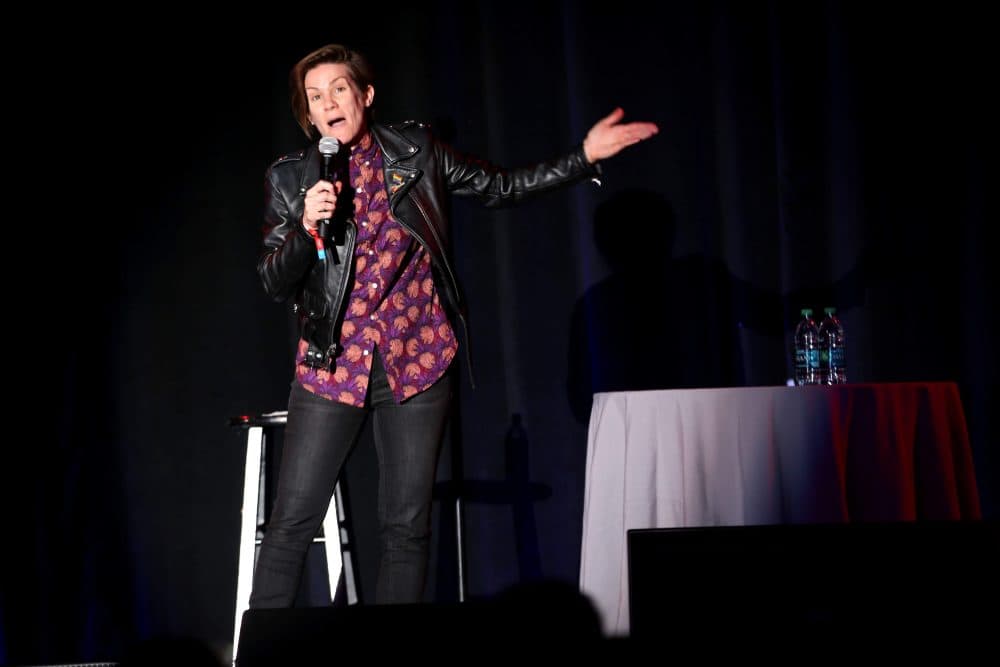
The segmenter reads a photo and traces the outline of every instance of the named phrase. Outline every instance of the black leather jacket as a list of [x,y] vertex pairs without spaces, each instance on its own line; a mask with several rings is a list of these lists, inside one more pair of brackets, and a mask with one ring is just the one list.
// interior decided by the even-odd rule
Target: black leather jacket
[[[476,196],[485,206],[496,207],[515,203],[530,196],[599,175],[599,168],[587,162],[582,147],[557,159],[523,168],[507,170],[461,154],[434,138],[427,126],[412,121],[390,126],[371,124],[371,132],[382,149],[384,175],[392,214],[430,254],[436,287],[451,323],[461,327],[468,358],[468,331],[465,306],[448,253],[450,245],[447,197],[451,194]],[[314,241],[302,224],[305,191],[320,179],[320,160],[316,142],[305,149],[279,158],[267,169],[264,236],[257,268],[267,294],[281,302],[294,295],[301,333],[323,365],[329,365],[338,353],[339,329],[351,285],[356,232],[353,220],[347,220],[335,242],[327,241],[327,260],[319,263]]]

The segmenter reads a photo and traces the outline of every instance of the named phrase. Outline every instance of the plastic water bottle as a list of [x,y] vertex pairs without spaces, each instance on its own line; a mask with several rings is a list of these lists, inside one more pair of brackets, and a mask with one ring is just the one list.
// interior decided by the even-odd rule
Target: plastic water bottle
[[847,382],[846,363],[846,337],[842,323],[836,316],[836,309],[832,307],[824,308],[825,316],[819,326],[818,332],[819,336],[821,376],[820,381],[825,384],[843,384]]
[[795,359],[795,383],[797,386],[819,384],[820,360],[819,331],[812,317],[812,309],[805,308],[800,311],[802,316],[796,327],[794,335]]

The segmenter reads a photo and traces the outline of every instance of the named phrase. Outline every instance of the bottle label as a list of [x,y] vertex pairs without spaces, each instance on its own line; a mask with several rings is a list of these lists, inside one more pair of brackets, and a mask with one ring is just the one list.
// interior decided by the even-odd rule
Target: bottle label
[[817,369],[820,367],[820,351],[816,349],[804,350],[800,349],[795,352],[795,365],[800,368]]
[[840,369],[844,368],[846,359],[845,351],[843,347],[834,347],[829,351],[830,363],[830,367]]

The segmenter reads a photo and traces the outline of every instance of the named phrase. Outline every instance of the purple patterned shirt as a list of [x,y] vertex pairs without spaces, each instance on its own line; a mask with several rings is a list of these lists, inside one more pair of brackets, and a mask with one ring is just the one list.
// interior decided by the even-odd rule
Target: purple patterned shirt
[[[332,370],[314,369],[304,363],[308,342],[300,339],[296,360],[296,377],[305,389],[325,398],[360,407],[364,405],[371,368],[373,349],[377,344],[395,400],[400,402],[430,387],[445,373],[457,350],[457,341],[439,300],[431,271],[430,256],[391,215],[384,179],[382,154],[379,146],[368,133],[352,150],[349,160],[349,175],[355,191],[354,204],[358,232],[354,255],[354,283],[342,324],[339,351]],[[415,248],[406,264],[402,265],[412,239]]]

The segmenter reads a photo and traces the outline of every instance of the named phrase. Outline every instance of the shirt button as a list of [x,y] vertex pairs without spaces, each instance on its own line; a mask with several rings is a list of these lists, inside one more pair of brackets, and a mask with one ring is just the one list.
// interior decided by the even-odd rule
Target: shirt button
[[367,349],[363,351],[363,355],[366,356],[370,355],[369,354],[369,349],[368,351]]
[[370,316],[370,319],[373,320],[377,319],[377,315],[374,313],[373,312]]
[[372,250],[368,250],[367,253],[369,255],[374,255],[374,251]]
[[370,285],[372,289],[376,289],[378,288],[378,284],[374,282]]
[[362,222],[362,226],[365,227],[369,226],[368,225],[368,223],[366,222]]

